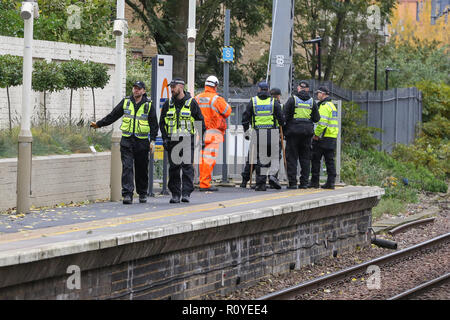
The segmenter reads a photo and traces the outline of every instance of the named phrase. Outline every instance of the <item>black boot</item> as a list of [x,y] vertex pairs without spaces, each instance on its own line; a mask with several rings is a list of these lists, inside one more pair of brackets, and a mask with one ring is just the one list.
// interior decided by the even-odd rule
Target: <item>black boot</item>
[[123,204],[132,204],[133,200],[133,197],[130,195],[125,195],[123,198]]
[[264,184],[260,184],[262,185],[256,185],[255,191],[266,191],[266,185]]
[[324,185],[321,186],[321,188],[326,189],[335,189],[335,187],[334,183],[330,182],[327,181]]
[[170,203],[180,203],[180,196],[178,195],[172,195],[172,197],[169,202]]
[[289,186],[288,184],[287,189],[297,189],[297,184],[295,183],[289,183]]
[[281,189],[281,185],[278,180],[275,176],[269,176],[269,184],[272,188],[277,189]]
[[248,180],[243,180],[241,184],[240,183],[240,188],[246,188],[247,186]]
[[318,188],[320,187],[318,178],[316,181],[316,179],[312,179],[308,185],[307,184],[307,188]]

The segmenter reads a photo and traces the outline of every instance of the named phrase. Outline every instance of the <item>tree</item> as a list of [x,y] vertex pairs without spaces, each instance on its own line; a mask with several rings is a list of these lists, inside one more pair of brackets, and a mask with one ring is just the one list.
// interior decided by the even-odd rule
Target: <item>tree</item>
[[90,71],[90,80],[88,86],[92,89],[93,103],[93,113],[94,121],[96,121],[96,112],[95,99],[94,88],[104,88],[109,81],[111,75],[108,75],[108,67],[104,64],[88,61],[87,66]]
[[[271,20],[272,0],[266,0],[257,1],[239,0],[229,1],[225,0],[197,0],[196,25],[197,30],[196,47],[197,55],[196,68],[197,74],[213,73],[220,76],[223,72],[222,64],[220,60],[221,54],[220,49],[223,45],[224,9],[231,9],[231,44],[235,49],[235,61],[238,61],[241,55],[240,51],[249,37],[257,34]],[[174,55],[174,76],[186,77],[186,64],[187,50],[186,31],[188,24],[188,1],[166,0],[126,0],[127,4],[134,10],[136,17],[142,21],[147,35],[156,41],[158,53]],[[235,82],[243,81],[242,71],[234,64],[230,71],[230,79]],[[204,83],[199,77],[198,82]]]
[[[65,0],[56,1],[50,0],[39,0],[39,9],[40,17],[34,23],[34,39],[41,40],[56,41],[60,41],[90,45],[105,46],[113,46],[115,42],[112,33],[112,23],[115,17],[115,12],[116,0],[93,0],[87,1]],[[2,0],[0,3],[0,35],[18,37],[23,37],[24,27],[23,19],[21,19],[20,14],[21,1],[13,0]]]
[[[367,22],[369,17],[368,10],[369,5],[377,5],[380,9],[380,20],[387,23],[391,13],[396,4],[395,0],[376,1],[354,0],[297,0],[295,4],[295,46],[301,47],[305,53],[296,57],[297,64],[295,70],[307,70],[307,74],[301,73],[296,76],[314,76],[317,72],[318,63],[316,47],[310,44],[304,44],[303,41],[319,37],[323,38],[322,45],[322,64],[323,80],[332,80],[341,83],[350,73],[354,71],[351,67],[359,53],[364,52],[364,60],[368,60],[367,52],[372,52],[373,57],[374,31],[370,30]],[[367,73],[368,69],[363,71]]]
[[10,133],[12,130],[12,126],[11,107],[9,89],[11,87],[17,86],[22,84],[23,62],[23,58],[21,57],[9,55],[0,56],[0,88],[6,88],[7,94],[8,107],[9,123],[9,127]]
[[48,92],[53,92],[61,90],[64,88],[64,77],[61,71],[60,64],[53,62],[49,62],[49,63],[44,60],[40,61],[36,61],[33,65],[32,84],[33,91],[44,92],[44,126],[47,122],[46,94]]
[[69,118],[69,122],[71,125],[72,113],[72,104],[73,90],[77,90],[81,88],[85,88],[89,86],[91,74],[88,65],[82,61],[74,59],[72,59],[69,61],[61,63],[61,69],[64,76],[64,87],[71,89],[70,97]]

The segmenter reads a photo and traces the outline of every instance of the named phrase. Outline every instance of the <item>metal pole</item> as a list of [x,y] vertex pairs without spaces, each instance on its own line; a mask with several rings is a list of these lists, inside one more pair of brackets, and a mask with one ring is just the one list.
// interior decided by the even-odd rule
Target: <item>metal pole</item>
[[[121,173],[122,175],[121,160],[120,147],[121,133],[117,124],[113,124],[112,142],[111,149],[111,162],[110,183],[111,191],[110,195],[111,201],[121,201]],[[120,35],[116,33],[116,50],[115,73],[115,86],[114,105],[117,105],[121,100],[124,94],[123,85],[123,61],[124,57],[123,53],[124,49],[124,31]],[[125,0],[117,0],[116,21],[125,20]]]
[[[227,150],[227,132],[224,136],[223,147],[223,153],[222,176],[222,183],[228,183],[228,173]],[[226,9],[225,14],[225,21],[224,42],[224,46],[230,46],[230,9]],[[228,103],[229,93],[229,62],[224,62],[224,98]],[[227,118],[227,123],[229,126],[229,121]]]
[[318,80],[321,81],[321,41],[319,41],[318,44],[318,70],[319,74],[318,76]]
[[389,71],[387,68],[385,71],[385,90],[388,90],[388,77]]
[[32,92],[31,88],[32,78],[32,55],[33,33],[34,14],[36,11],[33,6],[39,5],[30,1],[26,1],[22,3],[21,16],[24,20],[24,42],[23,65],[22,109],[21,128],[18,138],[18,152],[17,175],[17,213],[25,213],[29,210],[31,201],[31,182],[32,160],[32,143],[33,139],[30,128],[31,124],[31,98]]
[[376,92],[377,88],[377,56],[378,48],[377,39],[377,35],[375,35],[375,53],[374,70],[374,89]]
[[187,34],[188,48],[188,66],[187,83],[188,91],[193,97],[195,94],[195,47],[196,33],[195,25],[196,13],[196,0],[189,0],[189,13]]

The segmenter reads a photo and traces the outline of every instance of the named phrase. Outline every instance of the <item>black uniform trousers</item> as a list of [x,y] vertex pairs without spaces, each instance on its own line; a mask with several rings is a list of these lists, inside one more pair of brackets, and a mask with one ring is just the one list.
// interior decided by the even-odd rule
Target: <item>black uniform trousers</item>
[[335,157],[335,153],[336,147],[330,147],[326,144],[318,141],[312,141],[312,162],[311,173],[312,175],[311,182],[315,184],[319,184],[320,172],[320,163],[322,156],[324,157],[327,171],[327,184],[333,184],[334,186],[336,176]]
[[183,139],[186,137],[180,137],[180,141],[169,141],[168,144],[169,166],[169,172],[168,187],[173,196],[190,196],[194,189],[194,183],[193,185],[194,175],[194,169],[193,165],[194,159],[194,136],[189,137],[189,136],[185,138],[190,138],[190,158],[186,161],[180,161],[183,157],[183,148],[173,150],[178,143],[183,143]]
[[287,174],[290,186],[297,185],[297,163],[300,163],[301,172],[300,181],[300,185],[307,185],[309,177],[310,172],[311,150],[311,144],[312,134],[302,135],[304,134],[290,134],[287,139],[286,152],[287,170]]
[[[251,148],[249,148],[248,155],[243,171],[241,172],[242,180],[248,182],[250,179],[250,168],[251,170],[250,164],[251,158],[250,151],[251,153]],[[281,141],[280,139],[279,148],[279,160],[281,160],[282,156],[282,150]],[[277,179],[278,177],[278,171],[272,176],[275,176]]]
[[[258,186],[266,184],[268,176],[274,175],[279,171],[272,171],[268,169],[279,168],[279,133],[278,129],[259,129],[260,130],[256,130],[257,138],[256,151],[256,155],[254,155],[254,159],[256,157],[255,169],[256,175],[256,185]],[[274,133],[278,146],[273,148],[277,148],[272,158],[272,136]],[[265,137],[263,133],[263,130],[267,133]],[[253,148],[250,146],[250,150]]]
[[149,139],[140,139],[134,136],[129,137],[122,137],[120,144],[121,157],[122,163],[122,196],[127,196],[125,195],[133,196],[134,190],[134,180],[136,184],[136,190],[139,195],[148,195],[148,174],[149,158],[150,144]]

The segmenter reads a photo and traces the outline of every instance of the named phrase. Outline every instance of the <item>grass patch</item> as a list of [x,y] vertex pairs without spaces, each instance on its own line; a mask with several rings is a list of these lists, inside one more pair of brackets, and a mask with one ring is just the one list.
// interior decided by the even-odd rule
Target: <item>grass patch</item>
[[[89,146],[93,145],[98,152],[110,150],[111,146],[111,140],[112,130],[95,130],[83,125],[74,125],[70,126],[61,123],[57,124],[35,126],[31,128],[33,138],[32,149],[33,156],[54,155],[60,154],[87,153],[91,152]],[[18,136],[20,131],[20,127],[14,127],[10,133],[9,130],[0,130],[0,158],[13,158],[17,157],[17,152]]]
[[378,205],[372,209],[372,214],[374,219],[379,219],[383,214],[396,215],[397,215],[402,212],[406,209],[406,203],[403,201],[395,199],[389,198],[384,198],[386,199],[381,199]]
[[342,181],[348,184],[355,185],[365,185],[378,186],[384,188],[385,194],[377,207],[373,211],[374,216],[379,217],[384,213],[397,214],[405,209],[406,203],[417,203],[418,199],[418,192],[422,191],[437,192],[447,192],[447,185],[444,179],[433,175],[430,170],[412,163],[404,162],[395,159],[387,153],[374,150],[365,150],[352,146],[348,146],[343,149],[342,159],[341,176]]

